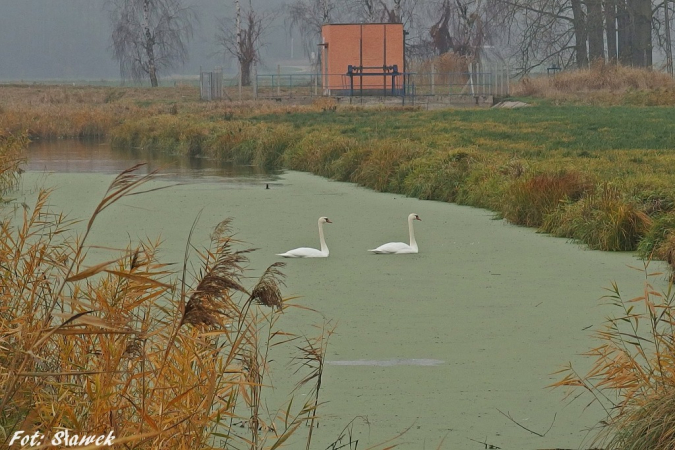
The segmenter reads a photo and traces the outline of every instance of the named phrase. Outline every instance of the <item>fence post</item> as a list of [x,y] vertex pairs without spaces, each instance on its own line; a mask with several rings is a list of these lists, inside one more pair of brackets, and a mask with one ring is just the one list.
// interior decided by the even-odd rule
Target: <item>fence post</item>
[[433,62],[431,65],[431,95],[435,95],[435,65]]
[[254,60],[253,65],[253,93],[254,99],[258,100],[257,99],[258,97],[258,83],[257,68],[257,64]]
[[495,77],[493,81],[493,88],[494,92],[493,95],[496,96],[500,96],[501,98],[501,72],[496,70],[495,71]]
[[318,96],[318,74],[315,74],[314,77],[314,96]]
[[484,95],[485,91],[484,92],[485,86],[485,75],[484,70],[482,66],[479,66],[479,78],[480,82],[479,93],[480,95]]
[[277,96],[280,96],[280,86],[281,82],[280,75],[281,74],[280,65],[277,65]]
[[242,100],[242,76],[241,63],[239,68],[238,85],[238,90],[239,102],[243,101]]
[[501,91],[502,95],[507,95],[508,97],[508,87],[507,89],[508,83],[508,79],[506,75],[506,68],[502,67],[502,87]]

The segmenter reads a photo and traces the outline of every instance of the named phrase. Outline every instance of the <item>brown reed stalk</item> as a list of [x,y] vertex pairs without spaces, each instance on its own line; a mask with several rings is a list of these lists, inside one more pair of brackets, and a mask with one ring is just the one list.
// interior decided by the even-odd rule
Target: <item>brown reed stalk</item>
[[304,337],[304,345],[295,347],[299,350],[300,354],[296,359],[298,366],[297,372],[304,369],[309,369],[309,373],[298,382],[297,388],[313,382],[310,393],[310,399],[304,404],[302,412],[306,415],[310,427],[306,443],[306,449],[309,450],[311,445],[313,430],[318,417],[317,412],[319,404],[319,396],[322,385],[326,351],[329,340],[335,330],[336,325],[325,322],[322,326],[321,331],[315,338]]
[[[225,437],[228,446],[256,449],[282,446],[290,434],[276,435],[276,415],[269,424],[262,418],[262,407],[271,347],[292,341],[292,334],[277,330],[276,321],[287,305],[280,291],[284,279],[280,264],[270,265],[250,291],[243,283],[248,249],[238,250],[226,220],[214,231],[210,248],[196,252],[203,269],[192,277],[184,275],[180,294],[176,288],[175,273],[157,259],[158,242],[145,242],[119,250],[119,256],[95,265],[87,265],[87,237],[97,217],[117,200],[133,193],[150,178],[125,171],[117,177],[92,215],[81,237],[75,239],[70,231],[74,223],[48,210],[49,191],[41,192],[33,209],[24,209],[22,217],[0,222],[0,389],[2,397],[0,423],[7,435],[4,444],[16,429],[38,429],[49,433],[58,427],[91,434],[113,431],[126,448],[146,449],[165,448],[212,448],[217,437]],[[246,434],[241,434],[234,424],[238,421],[248,423]]]

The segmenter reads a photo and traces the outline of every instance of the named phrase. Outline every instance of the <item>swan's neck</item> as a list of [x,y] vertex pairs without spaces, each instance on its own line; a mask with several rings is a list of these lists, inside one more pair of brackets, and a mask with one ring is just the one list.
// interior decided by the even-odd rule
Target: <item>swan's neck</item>
[[319,229],[320,242],[321,252],[326,254],[327,255],[329,254],[329,250],[326,244],[324,236],[323,227],[323,223],[319,223],[318,225]]
[[416,251],[418,250],[418,246],[415,239],[414,232],[413,222],[414,218],[409,218],[408,222],[409,226],[410,246],[412,248]]

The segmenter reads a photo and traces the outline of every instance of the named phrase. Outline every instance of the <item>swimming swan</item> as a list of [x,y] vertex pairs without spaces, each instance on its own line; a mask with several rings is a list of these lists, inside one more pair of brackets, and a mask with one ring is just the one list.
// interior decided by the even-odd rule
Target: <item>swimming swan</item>
[[400,242],[393,242],[382,245],[374,249],[367,250],[378,254],[405,254],[418,253],[418,246],[414,237],[413,220],[417,220],[421,221],[420,217],[417,214],[413,213],[408,216],[408,221],[410,241],[410,245]]
[[303,247],[294,249],[284,253],[276,255],[288,258],[302,258],[325,257],[329,257],[329,250],[324,239],[323,226],[324,223],[333,223],[326,217],[320,217],[318,220],[318,224],[320,240],[321,250]]

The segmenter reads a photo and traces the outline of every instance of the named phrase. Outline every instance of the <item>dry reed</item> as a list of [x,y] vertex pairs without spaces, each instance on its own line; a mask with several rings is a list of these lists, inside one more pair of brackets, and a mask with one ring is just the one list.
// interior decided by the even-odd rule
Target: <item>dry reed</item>
[[[126,196],[140,193],[153,174],[137,175],[138,165],[118,175],[91,216],[82,237],[71,237],[72,222],[48,209],[49,191],[42,191],[32,209],[23,209],[23,217],[0,222],[0,365],[0,440],[5,446],[16,430],[38,430],[48,436],[64,427],[76,433],[103,434],[113,431],[118,443],[134,449],[202,449],[220,446],[256,449],[281,446],[303,424],[315,418],[325,346],[312,354],[314,366],[302,368],[303,383],[315,380],[313,400],[293,411],[289,405],[267,420],[262,413],[271,346],[296,341],[299,337],[277,329],[276,323],[281,314],[291,306],[279,291],[283,280],[280,263],[269,267],[250,291],[243,284],[248,249],[237,250],[226,221],[213,232],[211,245],[198,253],[202,267],[192,281],[186,271],[188,254],[181,279],[157,258],[158,242],[144,242],[121,251],[119,257],[91,266],[86,263],[89,233],[101,212]],[[306,438],[308,447],[311,441],[311,430]]]
[[665,292],[658,293],[650,281],[662,273],[650,273],[648,262],[644,268],[645,277],[644,294],[635,298],[625,300],[617,284],[613,283],[606,298],[619,312],[617,316],[608,318],[604,326],[595,335],[600,344],[585,354],[593,360],[592,368],[584,375],[578,373],[571,365],[561,371],[564,377],[551,386],[571,388],[567,395],[572,395],[576,390],[581,389],[592,395],[592,402],[600,403],[607,415],[595,440],[606,449],[671,450],[675,441],[675,291],[671,282]]

